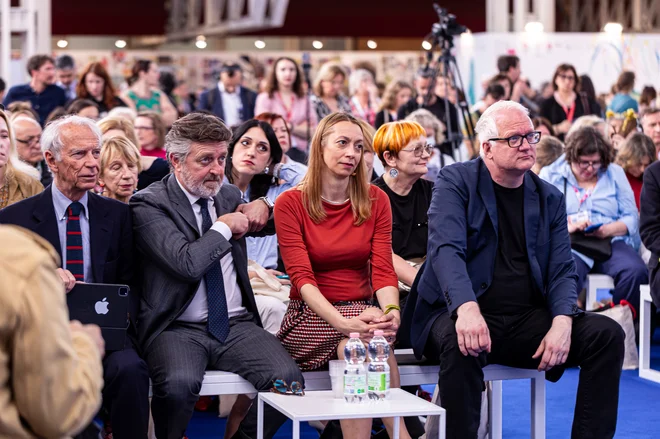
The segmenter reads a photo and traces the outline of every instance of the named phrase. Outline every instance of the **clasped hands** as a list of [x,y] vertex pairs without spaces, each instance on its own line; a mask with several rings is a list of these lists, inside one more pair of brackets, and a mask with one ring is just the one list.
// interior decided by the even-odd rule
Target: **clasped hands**
[[259,231],[265,227],[268,221],[270,214],[268,206],[261,200],[256,200],[249,203],[239,205],[235,212],[223,215],[218,217],[217,221],[225,223],[231,230],[233,239],[239,239],[247,233]]
[[400,324],[400,312],[397,310],[393,310],[386,314],[379,308],[371,307],[366,309],[359,315],[353,318],[344,318],[341,323],[339,329],[343,334],[348,335],[353,332],[359,332],[361,340],[368,341],[372,338],[375,330],[384,330],[383,336],[390,342],[394,341],[398,329]]
[[[477,302],[465,302],[457,310],[456,330],[459,349],[463,355],[477,357],[483,352],[490,353],[491,349],[491,340],[488,327],[480,312]],[[532,358],[536,359],[541,358],[538,371],[547,371],[566,362],[570,350],[572,326],[572,318],[568,316],[558,316],[553,319],[552,326],[543,339]]]

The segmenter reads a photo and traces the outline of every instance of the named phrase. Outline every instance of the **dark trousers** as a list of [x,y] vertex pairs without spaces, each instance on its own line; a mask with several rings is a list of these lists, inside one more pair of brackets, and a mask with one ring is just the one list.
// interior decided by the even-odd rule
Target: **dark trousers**
[[[492,342],[490,354],[482,353],[479,357],[463,356],[458,347],[455,322],[448,313],[441,315],[433,324],[425,350],[426,357],[440,362],[439,389],[442,404],[447,412],[447,439],[476,439],[480,418],[481,393],[484,389],[482,368],[489,364],[500,364],[513,367],[536,369],[541,361],[532,357],[551,326],[552,318],[547,309],[535,309],[518,316],[500,316],[484,315]],[[620,377],[624,354],[624,332],[617,322],[607,317],[589,312],[573,319],[571,346],[565,367],[580,367],[580,376],[571,438],[576,439],[606,439],[614,436],[616,426]],[[548,379],[554,374],[557,379],[563,371],[561,367],[548,372]]]
[[[175,322],[156,338],[146,351],[145,356],[152,380],[152,411],[157,439],[180,439],[184,434],[200,392],[205,370],[220,370],[235,373],[246,379],[259,391],[266,391],[272,388],[274,379],[283,379],[289,384],[293,381],[303,382],[302,373],[276,337],[256,325],[250,313],[230,319],[230,333],[224,344],[215,339],[207,332],[205,323],[189,323]],[[287,418],[266,404],[264,423],[264,438],[271,438]],[[241,438],[256,438],[257,404],[254,403],[236,434]]]
[[573,253],[573,258],[576,264],[578,276],[577,287],[578,295],[582,289],[588,274],[593,273],[608,275],[614,279],[613,300],[617,304],[622,300],[627,300],[635,309],[639,314],[640,296],[640,285],[649,283],[648,270],[642,259],[634,249],[622,241],[616,241],[612,243],[612,256],[606,262],[595,262],[592,269],[579,257]]
[[107,352],[103,360],[104,372],[104,387],[102,391],[103,407],[108,411],[114,439],[146,439],[148,435],[149,413],[149,376],[146,363],[137,354],[128,336],[125,349],[120,351]]

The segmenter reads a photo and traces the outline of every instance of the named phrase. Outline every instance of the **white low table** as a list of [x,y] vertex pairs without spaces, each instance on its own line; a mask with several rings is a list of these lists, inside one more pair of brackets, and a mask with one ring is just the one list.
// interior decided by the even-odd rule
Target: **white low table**
[[394,425],[395,434],[393,439],[399,439],[399,429],[400,417],[436,415],[440,416],[439,433],[439,439],[445,439],[446,421],[446,413],[444,409],[397,388],[390,390],[389,399],[382,401],[367,401],[357,404],[348,403],[343,399],[333,398],[333,391],[314,391],[306,392],[305,396],[283,395],[270,392],[262,392],[258,394],[258,426],[257,439],[263,439],[263,425],[264,403],[270,405],[293,421],[293,439],[300,439],[300,422],[318,420],[361,419],[368,418],[395,418]]

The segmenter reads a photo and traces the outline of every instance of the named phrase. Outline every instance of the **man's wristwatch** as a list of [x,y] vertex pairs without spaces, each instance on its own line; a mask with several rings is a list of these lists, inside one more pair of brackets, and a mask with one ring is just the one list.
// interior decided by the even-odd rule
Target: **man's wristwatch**
[[272,215],[274,206],[273,202],[268,198],[266,197],[261,197],[257,199],[260,200],[264,202],[267,206],[269,210],[269,215]]

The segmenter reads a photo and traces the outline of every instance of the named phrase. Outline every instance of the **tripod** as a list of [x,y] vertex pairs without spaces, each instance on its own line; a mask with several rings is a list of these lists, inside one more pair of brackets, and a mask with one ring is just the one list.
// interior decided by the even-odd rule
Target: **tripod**
[[451,154],[456,161],[459,157],[459,149],[464,139],[460,126],[452,127],[451,112],[449,97],[450,88],[457,90],[457,101],[459,126],[462,122],[467,134],[467,139],[473,143],[475,138],[474,123],[469,111],[469,104],[464,93],[464,86],[457,62],[450,50],[454,47],[453,36],[448,35],[444,32],[436,31],[434,26],[432,48],[427,53],[427,62],[425,70],[429,70],[433,61],[433,54],[435,50],[439,50],[439,55],[432,69],[431,82],[427,94],[424,98],[424,106],[428,106],[431,100],[435,98],[435,89],[438,76],[444,78],[444,101],[447,137],[446,142],[451,143]]

